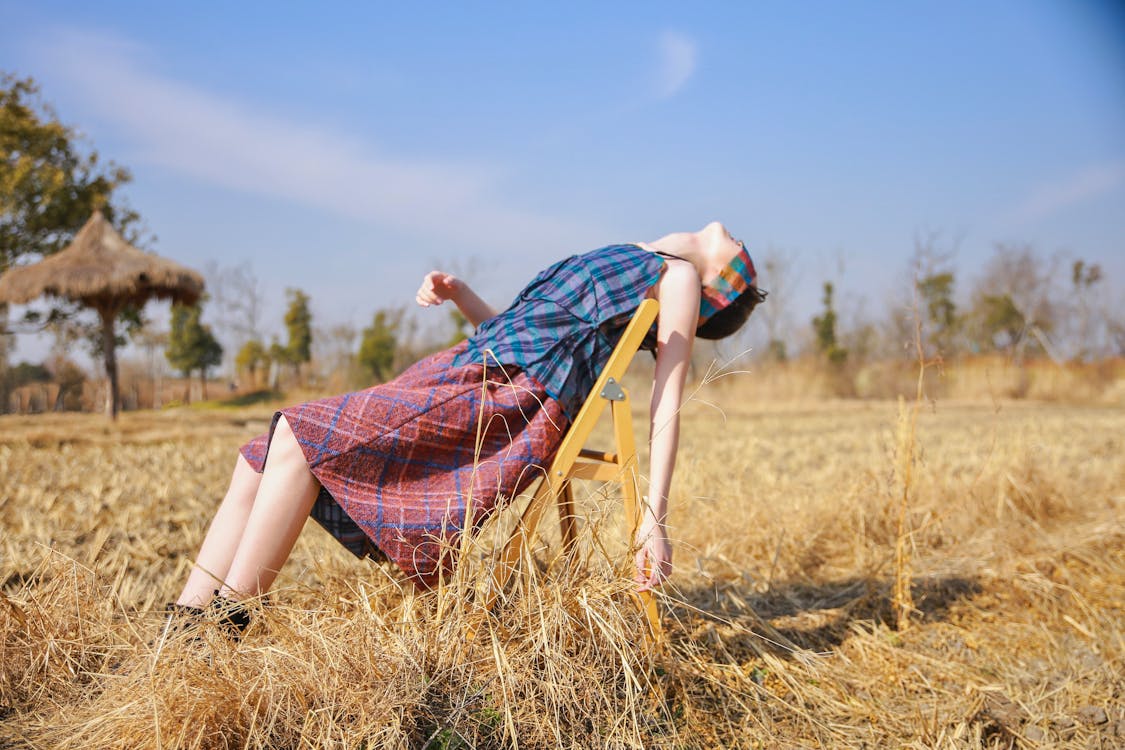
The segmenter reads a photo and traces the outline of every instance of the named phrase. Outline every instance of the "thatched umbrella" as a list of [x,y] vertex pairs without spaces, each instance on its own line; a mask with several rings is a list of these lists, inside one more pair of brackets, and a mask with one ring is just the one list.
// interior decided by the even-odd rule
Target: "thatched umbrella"
[[24,304],[44,295],[67,299],[98,311],[102,324],[103,348],[109,385],[106,403],[106,414],[115,419],[119,406],[117,365],[115,351],[115,319],[126,305],[142,306],[151,298],[167,299],[188,304],[196,303],[203,290],[203,279],[199,274],[178,264],[132,247],[114,228],[98,210],[78,233],[72,243],[63,250],[34,264],[9,269],[0,279],[0,303]]

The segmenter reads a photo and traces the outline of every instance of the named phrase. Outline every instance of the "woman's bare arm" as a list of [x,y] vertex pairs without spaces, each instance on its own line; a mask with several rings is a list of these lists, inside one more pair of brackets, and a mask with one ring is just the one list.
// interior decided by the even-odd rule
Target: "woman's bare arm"
[[452,275],[437,271],[432,271],[425,276],[416,296],[417,303],[423,307],[442,304],[446,300],[452,300],[468,321],[475,327],[497,314],[496,310],[482,299],[462,280]]
[[638,580],[643,591],[664,581],[671,572],[671,546],[667,536],[666,521],[669,489],[674,468],[679,436],[679,416],[698,316],[700,293],[700,278],[695,268],[686,262],[670,261],[656,291],[661,306],[658,321],[658,346],[650,413],[650,464],[648,505],[639,527],[637,541],[640,546],[637,556]]

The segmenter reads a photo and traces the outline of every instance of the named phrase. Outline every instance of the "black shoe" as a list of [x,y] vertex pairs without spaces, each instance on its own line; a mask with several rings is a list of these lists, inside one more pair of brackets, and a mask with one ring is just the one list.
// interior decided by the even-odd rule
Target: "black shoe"
[[216,594],[212,599],[206,610],[207,616],[214,617],[221,629],[233,640],[239,640],[251,623],[251,613],[247,605],[241,602]]
[[185,626],[193,622],[198,622],[202,617],[204,613],[204,609],[198,607],[187,605],[181,605],[177,603],[168,603],[165,608],[166,616],[168,620],[176,623]]
[[198,640],[197,630],[204,620],[206,611],[202,608],[174,603],[168,603],[165,607],[164,621],[159,637],[149,645],[161,643],[169,639],[183,636],[188,637],[192,640]]

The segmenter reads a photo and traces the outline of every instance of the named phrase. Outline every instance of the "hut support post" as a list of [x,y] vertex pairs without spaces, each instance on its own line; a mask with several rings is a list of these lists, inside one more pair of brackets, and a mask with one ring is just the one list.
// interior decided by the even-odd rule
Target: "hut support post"
[[100,307],[98,311],[102,324],[103,354],[108,383],[105,408],[106,414],[112,420],[116,420],[119,411],[118,372],[115,349],[116,345],[116,337],[115,322],[117,310],[106,307]]

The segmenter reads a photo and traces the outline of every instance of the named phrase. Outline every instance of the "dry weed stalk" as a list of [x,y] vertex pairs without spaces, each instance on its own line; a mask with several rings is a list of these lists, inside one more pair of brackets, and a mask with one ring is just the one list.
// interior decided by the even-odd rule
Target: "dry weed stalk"
[[909,512],[913,491],[915,466],[917,461],[917,421],[924,393],[924,377],[929,363],[925,355],[921,318],[918,302],[918,284],[916,278],[913,287],[914,345],[917,367],[917,374],[915,396],[908,412],[903,397],[899,396],[898,409],[896,449],[896,468],[901,488],[897,509],[894,552],[894,578],[892,604],[894,611],[896,630],[903,631],[909,627],[911,614],[915,611],[912,588],[913,572],[913,533],[909,525]]
[[897,425],[896,456],[896,468],[901,486],[898,500],[894,541],[893,586],[892,602],[896,630],[903,631],[909,627],[911,614],[915,611],[912,589],[913,581],[912,550],[912,540],[908,522],[908,511],[910,507],[916,457],[916,421],[918,406],[916,402],[909,410],[900,398]]

